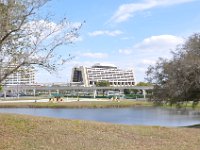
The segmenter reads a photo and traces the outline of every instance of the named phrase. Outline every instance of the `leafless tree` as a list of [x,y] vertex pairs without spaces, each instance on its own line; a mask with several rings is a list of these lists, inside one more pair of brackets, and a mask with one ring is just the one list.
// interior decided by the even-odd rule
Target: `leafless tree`
[[[43,7],[49,0],[0,0],[0,83],[6,79],[10,75],[15,72],[21,67],[26,66],[26,67],[33,66],[38,66],[46,69],[49,71],[55,71],[58,66],[73,58],[69,55],[66,59],[60,55],[56,54],[55,50],[60,46],[71,43],[78,38],[79,34],[79,30],[82,24],[75,24],[71,23],[64,18],[60,22],[54,23],[48,15],[42,18],[39,12]],[[5,68],[9,68],[10,65],[14,65],[15,67],[11,69],[2,69]]]

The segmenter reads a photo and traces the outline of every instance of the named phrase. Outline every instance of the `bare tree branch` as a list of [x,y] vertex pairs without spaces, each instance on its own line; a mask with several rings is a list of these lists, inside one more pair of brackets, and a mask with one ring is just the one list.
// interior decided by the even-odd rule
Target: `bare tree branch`
[[[4,3],[0,2],[0,59],[0,83],[4,81],[7,77],[15,72],[20,68],[24,66],[38,66],[44,68],[49,71],[55,71],[57,67],[65,62],[69,61],[74,57],[68,57],[64,58],[56,55],[55,51],[59,46],[72,43],[79,36],[78,32],[82,25],[83,24],[76,25],[76,26],[70,23],[64,18],[58,23],[52,22],[50,18],[47,16],[42,19],[38,19],[37,14],[42,7],[50,0],[41,0],[19,1],[13,1],[5,0]],[[12,65],[16,66],[11,69],[3,69],[8,68]],[[58,59],[63,61],[59,62]]]

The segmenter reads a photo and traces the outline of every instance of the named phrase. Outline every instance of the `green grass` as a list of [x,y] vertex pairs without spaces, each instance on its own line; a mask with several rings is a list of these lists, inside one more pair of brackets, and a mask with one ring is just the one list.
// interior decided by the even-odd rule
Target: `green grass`
[[154,103],[155,106],[157,106],[169,108],[189,108],[196,109],[200,109],[200,103],[195,105],[194,106],[192,102],[187,102],[189,103],[177,104],[158,104]]
[[26,96],[24,97],[18,97],[20,98],[14,97],[5,97],[7,98],[0,97],[0,100],[3,101],[7,101],[10,100],[8,101],[17,100],[35,100],[46,99],[49,97],[45,96],[36,97],[30,96]]
[[188,126],[188,128],[200,128],[200,124],[198,124],[194,125]]
[[131,101],[125,100],[123,101],[118,102],[114,101],[85,101],[67,102],[62,102],[54,103],[50,102],[42,103],[39,102],[35,103],[0,103],[0,108],[112,108],[128,107],[141,106],[152,106],[153,104],[153,103],[142,101]]
[[0,114],[0,149],[5,150],[31,150],[35,149],[40,150],[40,149],[57,150],[126,150],[200,150],[200,130],[192,128],[179,128],[153,127],[137,126],[119,125],[86,121],[73,120],[55,119],[48,118],[42,117],[34,117],[23,115],[16,115]]

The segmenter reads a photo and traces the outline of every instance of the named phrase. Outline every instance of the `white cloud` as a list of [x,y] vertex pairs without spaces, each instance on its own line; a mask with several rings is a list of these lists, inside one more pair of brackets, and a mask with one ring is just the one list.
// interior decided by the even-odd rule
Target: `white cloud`
[[184,40],[183,38],[177,36],[171,35],[160,35],[156,36],[153,36],[146,38],[142,41],[138,43],[137,43],[131,48],[120,49],[117,51],[121,54],[125,54],[128,55],[133,53],[133,52],[137,51],[137,55],[142,53],[145,54],[145,53],[148,54],[152,53],[155,54],[161,53],[162,55],[164,52],[167,53],[176,48],[176,46],[183,44]]
[[119,30],[110,31],[106,30],[100,30],[92,32],[91,33],[90,31],[89,36],[98,36],[103,35],[114,36],[112,37],[117,36],[123,34],[123,32]]
[[144,60],[141,60],[141,64],[144,65],[153,65],[157,62],[154,60],[146,59],[142,59]]
[[125,36],[120,38],[122,39],[120,40],[132,40],[136,38],[133,36]]
[[82,53],[81,56],[92,58],[104,58],[108,57],[108,54],[104,53],[93,53],[87,52],[89,53]]
[[166,6],[178,4],[190,2],[194,1],[196,0],[144,0],[143,2],[137,3],[133,3],[125,4],[121,5],[118,9],[114,14],[110,20],[110,21],[114,21],[114,22],[118,23],[126,21],[130,18],[134,16],[135,14],[135,13],[151,9],[152,8],[158,7],[161,6]]
[[118,52],[121,54],[127,54],[126,56],[122,56],[126,58],[119,62],[120,64],[124,64],[124,67],[128,65],[132,66],[128,63],[130,63],[136,67],[134,67],[136,79],[138,81],[144,81],[145,73],[146,72],[149,65],[154,65],[159,57],[170,58],[171,56],[170,51],[175,49],[177,45],[182,44],[183,44],[184,40],[183,38],[177,36],[171,35],[156,35],[158,36],[154,36],[148,37],[139,42],[135,44],[130,48],[120,49]]
[[39,69],[35,76],[36,76],[36,82],[39,83],[58,83],[60,82],[67,83],[71,81],[71,75],[73,66],[74,67],[82,66],[86,66],[90,67],[91,66],[95,63],[97,62],[89,61],[77,61],[76,59],[72,59],[74,60],[68,62],[61,66],[60,67],[56,72],[50,73],[45,70],[41,69]]
[[53,37],[49,35],[53,35],[58,34],[60,28],[61,27],[57,25],[57,24],[53,22],[49,22],[44,20],[41,20],[37,21],[31,21],[27,23],[23,26],[25,34],[30,35],[27,37],[31,42],[36,43],[41,40],[45,38]]
[[82,42],[83,41],[83,37],[79,36],[80,37],[72,37],[71,41],[74,42]]
[[119,51],[118,51],[120,54],[124,54],[128,55],[132,53],[133,50],[131,49],[119,49]]
[[68,26],[72,28],[80,28],[81,27],[83,23],[79,22],[71,22],[73,23],[68,23]]
[[93,66],[95,64],[99,63],[105,65],[109,65],[114,66],[116,65],[109,61],[101,61],[101,62],[94,60],[96,61],[89,60],[91,61],[74,61],[71,63],[69,64],[71,64],[71,68],[74,67],[84,66],[89,67]]
[[120,39],[125,40],[129,40],[131,38],[127,37],[123,37]]
[[168,51],[168,52],[173,49],[175,49],[177,45],[182,44],[183,44],[184,40],[183,38],[171,35],[160,35],[158,36],[152,36],[143,40],[143,41],[135,45],[134,44],[134,49],[137,49],[142,50],[148,52],[161,52]]
[[56,23],[51,21],[51,22],[44,20],[40,20],[36,21],[32,21],[28,22],[22,27],[24,30],[24,34],[30,35],[26,37],[28,39],[21,39],[24,40],[29,40],[31,44],[32,43],[42,43],[40,42],[48,39],[49,44],[51,41],[52,40],[60,41],[62,40],[67,43],[81,41],[83,40],[82,37],[79,37],[74,33],[70,31],[76,29],[80,28],[81,24],[82,23],[76,22],[72,23],[66,22],[68,21],[58,24]]

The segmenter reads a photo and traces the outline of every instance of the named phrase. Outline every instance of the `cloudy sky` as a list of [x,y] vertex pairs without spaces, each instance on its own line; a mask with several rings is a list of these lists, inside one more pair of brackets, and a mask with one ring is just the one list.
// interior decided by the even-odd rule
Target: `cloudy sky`
[[59,53],[68,54],[75,57],[73,60],[65,64],[54,74],[50,74],[45,71],[38,71],[37,74],[36,82],[69,82],[71,77],[71,71],[72,67],[81,65],[90,66],[98,62],[114,64],[120,68],[125,69],[134,69],[137,82],[144,81],[145,73],[148,66],[154,64],[156,60],[160,57],[170,58],[170,51],[176,48],[176,46],[181,44],[189,35],[200,31],[200,12],[199,8],[200,4],[200,0],[86,0],[82,1],[78,0],[53,0],[44,8],[44,12],[50,11],[54,16],[52,21],[56,22],[64,16],[70,21],[76,23],[86,21],[80,31],[80,37],[74,44],[63,46],[57,49]]

